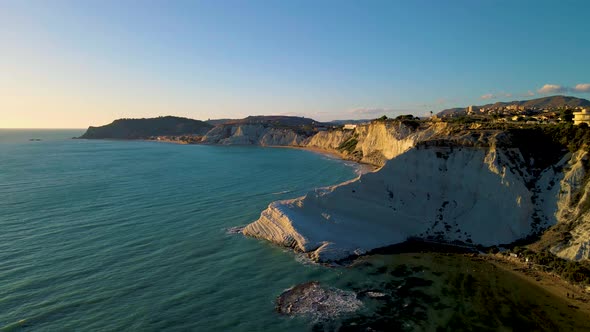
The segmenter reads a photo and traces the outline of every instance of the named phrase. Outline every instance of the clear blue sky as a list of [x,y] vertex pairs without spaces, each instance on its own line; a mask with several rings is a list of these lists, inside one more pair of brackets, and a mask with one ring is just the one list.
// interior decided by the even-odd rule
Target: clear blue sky
[[145,117],[170,114],[202,119],[267,114],[302,115],[320,120],[363,118],[410,113],[420,115],[450,107],[561,94],[590,98],[590,1],[290,1],[114,1],[0,0],[0,127],[82,127],[105,124],[118,117]]

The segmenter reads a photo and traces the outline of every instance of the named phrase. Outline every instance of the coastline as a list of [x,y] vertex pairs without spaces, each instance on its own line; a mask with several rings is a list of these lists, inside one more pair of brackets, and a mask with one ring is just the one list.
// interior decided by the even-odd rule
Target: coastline
[[140,141],[153,142],[163,143],[172,144],[184,145],[195,144],[184,141],[178,141],[166,139],[157,140],[151,139],[140,139]]
[[[366,163],[356,160],[345,158],[345,155],[336,151],[324,149],[316,147],[299,146],[285,145],[260,145],[254,144],[257,146],[267,148],[281,148],[296,149],[308,151],[320,154],[331,158],[354,163],[359,166],[357,169],[357,175],[362,175],[368,173],[374,172],[381,168],[382,166]],[[175,140],[165,139],[156,140],[154,139],[138,139],[142,141],[165,143],[184,145],[208,145],[225,146],[221,144],[209,144],[197,142],[191,142]]]
[[354,163],[359,166],[357,169],[357,174],[362,175],[367,173],[374,172],[381,168],[381,166],[373,165],[375,164],[364,163],[360,161],[345,158],[344,155],[335,151],[320,148],[316,147],[296,146],[266,145],[268,146],[260,146],[262,147],[277,148],[281,148],[296,149],[308,151],[323,155],[334,159],[338,159],[346,162],[350,162]]
[[[362,175],[367,173],[374,172],[381,168],[382,166],[366,163],[356,160],[345,158],[346,156],[336,151],[324,149],[316,147],[280,145],[262,145],[254,144],[253,146],[268,148],[283,148],[304,150],[320,154],[332,158],[354,163],[358,165],[357,170],[357,175]],[[123,139],[97,138],[100,140],[109,140],[132,141],[138,141],[162,143],[168,144],[189,145],[202,145],[225,146],[222,144],[212,144],[197,142],[192,142],[180,140],[164,139],[151,139],[147,138],[139,139]],[[78,137],[74,139],[89,139],[87,138],[82,138]]]
[[476,256],[470,255],[476,260],[480,260],[488,262],[499,268],[508,272],[532,284],[536,285],[567,303],[570,308],[575,309],[584,313],[590,315],[590,293],[579,286],[574,285],[556,275],[540,270],[532,265],[521,261],[517,258],[509,257],[505,257],[499,253],[497,254],[480,254]]

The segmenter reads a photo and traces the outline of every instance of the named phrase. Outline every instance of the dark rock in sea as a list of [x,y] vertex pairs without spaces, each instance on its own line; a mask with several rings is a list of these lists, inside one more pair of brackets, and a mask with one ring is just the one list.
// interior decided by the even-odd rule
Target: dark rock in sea
[[362,306],[362,302],[359,300],[354,292],[345,291],[333,288],[322,288],[318,282],[312,281],[295,286],[285,291],[277,298],[276,305],[277,312],[284,315],[295,316],[299,315],[306,316],[316,320],[329,319],[339,316],[340,314],[353,312],[357,310]]
[[226,233],[229,234],[241,234],[243,229],[246,227],[244,226],[234,226],[236,227],[231,227],[226,230]]

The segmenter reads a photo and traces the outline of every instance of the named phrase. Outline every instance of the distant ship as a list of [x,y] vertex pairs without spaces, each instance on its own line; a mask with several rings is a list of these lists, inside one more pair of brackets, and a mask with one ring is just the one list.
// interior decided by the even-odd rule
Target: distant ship
[[33,138],[29,139],[29,141],[41,141],[41,139],[37,138]]

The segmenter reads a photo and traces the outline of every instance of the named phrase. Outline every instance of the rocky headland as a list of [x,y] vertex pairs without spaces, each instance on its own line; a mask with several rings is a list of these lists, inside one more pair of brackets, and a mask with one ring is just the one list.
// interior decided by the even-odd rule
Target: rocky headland
[[155,138],[159,136],[201,136],[208,132],[214,126],[205,122],[186,118],[170,116],[163,116],[165,117],[136,119],[118,119],[107,125],[96,127],[91,126],[87,130],[80,138],[83,139],[144,139]]

